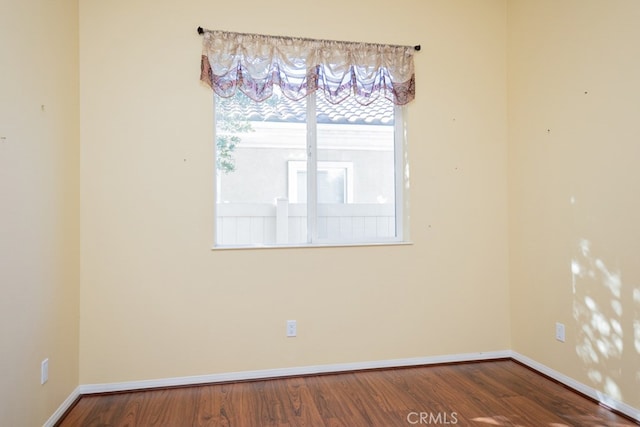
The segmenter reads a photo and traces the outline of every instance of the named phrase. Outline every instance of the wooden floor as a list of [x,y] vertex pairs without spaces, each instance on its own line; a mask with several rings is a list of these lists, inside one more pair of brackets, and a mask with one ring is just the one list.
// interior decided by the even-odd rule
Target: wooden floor
[[634,426],[639,425],[614,413],[511,360],[379,370],[313,376],[98,395],[83,396],[57,425],[61,427],[76,426],[210,426],[243,427],[259,426],[362,427],[426,426],[487,426],[559,427]]

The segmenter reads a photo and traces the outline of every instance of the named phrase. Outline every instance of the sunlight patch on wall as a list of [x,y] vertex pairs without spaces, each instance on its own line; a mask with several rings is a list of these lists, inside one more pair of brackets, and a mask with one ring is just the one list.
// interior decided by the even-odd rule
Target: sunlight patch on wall
[[[622,393],[617,381],[622,374],[618,367],[624,351],[623,328],[621,321],[625,309],[621,300],[622,288],[621,271],[609,268],[602,259],[593,255],[591,242],[586,239],[579,239],[577,255],[571,261],[572,286],[574,295],[573,316],[577,324],[576,352],[587,369],[587,377],[610,397],[622,400]],[[636,347],[640,343],[636,337]]]
[[604,285],[609,288],[611,292],[616,298],[620,298],[621,294],[621,290],[622,284],[620,277],[620,272],[615,272],[613,273],[609,271],[604,263],[601,259],[596,259],[594,263],[597,268],[601,274],[603,286]]
[[622,393],[619,386],[617,384],[611,377],[606,377],[604,383],[604,392],[609,396],[620,399],[622,398]]

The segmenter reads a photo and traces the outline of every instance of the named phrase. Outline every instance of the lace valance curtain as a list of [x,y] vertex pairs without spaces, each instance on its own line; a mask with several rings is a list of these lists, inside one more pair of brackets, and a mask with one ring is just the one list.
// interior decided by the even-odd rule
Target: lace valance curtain
[[273,85],[279,86],[286,97],[296,101],[318,90],[322,91],[329,102],[338,103],[353,95],[358,103],[368,105],[381,95],[398,105],[406,104],[415,98],[415,82],[413,56],[414,47],[318,40],[236,33],[221,31],[203,30],[203,49],[201,61],[201,80],[208,85],[221,97],[231,97],[238,89],[257,102],[267,100],[273,94]]

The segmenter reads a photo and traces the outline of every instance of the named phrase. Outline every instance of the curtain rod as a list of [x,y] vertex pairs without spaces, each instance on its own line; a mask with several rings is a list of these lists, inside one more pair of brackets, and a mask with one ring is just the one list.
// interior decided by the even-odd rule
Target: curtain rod
[[[203,35],[205,31],[203,28],[199,26],[197,29],[198,34]],[[413,47],[415,51],[420,51],[421,49],[421,45],[415,45]],[[313,41],[314,39],[301,38],[301,39]],[[272,36],[277,38],[279,36]]]

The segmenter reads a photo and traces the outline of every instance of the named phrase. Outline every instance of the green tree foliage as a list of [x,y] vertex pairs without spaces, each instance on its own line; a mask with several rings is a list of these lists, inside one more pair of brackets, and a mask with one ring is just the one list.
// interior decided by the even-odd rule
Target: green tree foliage
[[216,164],[217,170],[226,174],[230,173],[236,170],[236,165],[234,156],[234,152],[241,140],[241,134],[255,131],[246,116],[247,107],[252,101],[239,91],[234,97],[227,98],[223,98],[216,96],[215,100],[216,106]]

